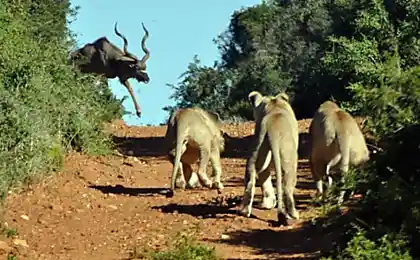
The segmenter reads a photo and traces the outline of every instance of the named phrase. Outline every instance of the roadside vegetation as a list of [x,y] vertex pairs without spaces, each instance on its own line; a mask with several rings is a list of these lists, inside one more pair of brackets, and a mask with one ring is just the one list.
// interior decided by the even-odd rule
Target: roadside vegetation
[[139,259],[158,260],[220,260],[216,253],[215,248],[211,248],[205,245],[198,243],[196,237],[196,233],[192,230],[184,230],[173,235],[171,241],[166,245],[166,249],[162,250],[152,250],[145,248],[134,249],[129,258],[131,260]]
[[69,1],[57,1],[53,0],[41,1],[26,0],[20,1],[2,0],[0,6],[0,165],[0,196],[4,197],[8,190],[20,184],[26,184],[40,175],[60,169],[64,154],[71,149],[93,154],[108,152],[111,144],[110,139],[102,131],[103,122],[122,117],[121,103],[114,98],[108,86],[94,86],[94,77],[77,74],[67,62],[68,52],[74,45],[74,40],[67,26],[67,19],[72,19],[75,10],[70,9]]

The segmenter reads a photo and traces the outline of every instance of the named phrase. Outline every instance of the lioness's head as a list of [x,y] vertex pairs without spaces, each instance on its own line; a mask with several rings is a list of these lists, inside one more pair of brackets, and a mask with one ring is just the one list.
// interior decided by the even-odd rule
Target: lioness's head
[[251,91],[248,96],[248,99],[251,104],[253,108],[253,112],[254,120],[258,121],[259,120],[266,115],[268,111],[271,111],[274,107],[283,106],[286,104],[289,106],[288,104],[289,100],[289,96],[284,92],[279,93],[275,96],[263,96],[260,92],[256,91]]

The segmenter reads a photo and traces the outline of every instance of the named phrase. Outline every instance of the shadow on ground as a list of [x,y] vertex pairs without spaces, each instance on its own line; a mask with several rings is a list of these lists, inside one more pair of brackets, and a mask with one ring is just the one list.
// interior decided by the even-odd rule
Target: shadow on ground
[[[219,196],[212,199],[206,202],[198,204],[184,204],[170,203],[165,205],[157,206],[153,206],[152,208],[160,211],[163,213],[173,213],[186,214],[190,215],[194,217],[205,218],[223,218],[230,217],[226,215],[238,216],[237,209],[236,207],[241,203],[242,196],[227,197]],[[299,210],[307,210],[308,205],[312,203],[312,198],[307,194],[295,194],[296,204],[296,208]],[[253,209],[257,209],[261,210],[260,205],[262,198],[262,194],[256,194],[253,204]],[[260,218],[253,214],[252,213],[251,218],[257,219],[266,222],[268,221]],[[272,224],[269,220],[268,224]]]
[[204,204],[184,205],[173,203],[161,206],[153,206],[152,209],[159,210],[164,213],[172,213],[176,212],[179,214],[186,214],[190,215],[194,217],[204,218],[208,218],[227,217],[225,216],[216,216],[219,215],[227,215],[225,214],[233,215],[237,215],[236,210],[230,208],[225,206],[214,205],[208,204]]
[[[250,135],[242,137],[232,137],[225,133],[225,150],[222,154],[222,157],[227,158],[243,158],[245,159],[249,157],[252,151],[253,147],[253,135]],[[298,154],[299,159],[308,159],[310,154],[311,144],[310,140],[310,136],[307,132],[299,133],[299,137]]]
[[[153,157],[166,156],[167,150],[167,144],[164,137],[146,137],[148,138],[140,137],[119,137],[114,135],[112,139],[120,153],[128,156],[145,157]],[[224,135],[225,141],[225,148],[221,155],[222,158],[248,158],[253,148],[253,135],[250,135],[242,137],[232,137],[227,134]],[[306,133],[300,133],[299,142],[299,158],[301,159],[308,158],[310,145],[309,140],[309,135]]]
[[[265,255],[281,254],[282,256],[300,254],[301,257],[294,256],[289,259],[319,259],[320,255],[319,248],[319,239],[325,239],[321,232],[315,232],[311,227],[305,227],[303,228],[278,231],[271,229],[256,229],[249,231],[237,231],[227,234],[229,239],[222,241],[211,241],[214,242],[224,243],[237,246],[241,246],[245,245],[256,249],[258,254]],[[316,239],[316,244],[311,240]],[[308,237],[309,234],[312,238]]]
[[231,177],[229,178],[224,180],[223,185],[224,183],[224,187],[243,187],[244,185],[244,178],[242,177]]
[[299,159],[308,159],[310,155],[311,145],[311,141],[309,133],[303,132],[301,133],[299,133],[299,138],[298,155]]
[[130,156],[143,157],[155,157],[162,156],[166,155],[166,143],[164,137],[150,137],[144,138],[136,137],[138,138],[132,137],[123,137],[113,136],[112,140],[115,144],[118,151],[122,154]]
[[[321,256],[327,256],[338,243],[344,230],[342,223],[348,222],[351,217],[347,214],[342,216],[331,214],[328,216],[319,218],[314,222],[306,222],[302,225],[296,228],[290,229],[255,229],[247,231],[240,230],[232,232],[226,233],[227,239],[206,240],[217,243],[221,243],[238,246],[247,246],[255,249],[257,254],[268,256],[272,259],[277,259],[275,255],[282,255],[281,259],[320,259]],[[284,257],[290,255],[290,258]]]
[[245,158],[249,157],[252,147],[253,140],[253,135],[250,135],[242,137],[232,137],[226,134],[224,135],[225,141],[225,147],[224,152],[220,155],[224,158]]
[[[203,203],[197,204],[187,204],[183,205],[181,204],[171,203],[166,205],[156,206],[151,207],[164,213],[170,213],[187,214],[201,219],[208,218],[234,218],[238,216],[237,207],[241,201],[241,196],[219,196],[211,199]],[[256,219],[263,220],[252,214],[250,217]],[[254,201],[254,206],[257,206],[257,201]],[[257,194],[256,198],[260,197]]]
[[98,190],[102,192],[102,193],[109,194],[109,193],[119,195],[140,196],[166,195],[168,189],[164,188],[137,188],[125,187],[121,185],[117,185],[113,186],[109,185],[90,185],[89,188]]
[[[113,142],[115,143],[116,147],[120,153],[128,156],[145,157],[153,157],[166,156],[167,152],[167,144],[164,137],[150,137],[146,138],[134,137],[123,137],[113,136]],[[221,153],[221,158],[245,158],[249,155],[248,149],[250,146],[252,136],[248,136],[241,138],[232,137],[225,135],[225,149],[223,153]]]

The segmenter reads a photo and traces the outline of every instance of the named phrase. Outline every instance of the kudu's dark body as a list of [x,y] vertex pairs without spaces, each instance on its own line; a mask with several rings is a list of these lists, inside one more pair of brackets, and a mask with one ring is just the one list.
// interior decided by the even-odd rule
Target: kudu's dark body
[[145,43],[148,36],[148,31],[142,23],[145,34],[142,40],[142,48],[145,54],[141,60],[127,50],[128,42],[126,38],[117,31],[117,23],[115,23],[114,31],[124,42],[124,46],[122,50],[112,43],[105,37],[102,37],[91,43],[89,43],[71,53],[70,59],[79,69],[82,73],[91,73],[104,76],[107,78],[114,78],[118,77],[120,82],[127,88],[133,101],[136,111],[137,116],[141,116],[141,109],[137,102],[130,84],[128,80],[131,78],[135,78],[138,82],[143,82],[147,84],[149,81],[149,77],[146,71],[146,62],[150,56],[149,50],[146,48]]

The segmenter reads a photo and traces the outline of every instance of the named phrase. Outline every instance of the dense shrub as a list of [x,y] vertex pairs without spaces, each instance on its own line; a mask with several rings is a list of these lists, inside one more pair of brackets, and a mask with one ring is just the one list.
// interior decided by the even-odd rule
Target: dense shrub
[[[352,239],[348,242],[347,246],[335,259],[342,260],[346,259],[369,260],[411,260],[412,258],[407,250],[404,249],[406,244],[404,240],[397,237],[390,237],[389,235],[385,235],[375,241],[369,240],[366,236],[365,232],[358,231]],[[329,258],[320,258],[326,260],[333,260],[330,256]]]
[[94,86],[94,76],[80,75],[68,64],[67,59],[72,41],[67,26],[66,16],[72,16],[74,10],[70,10],[68,1],[46,0],[41,4],[37,1],[25,0],[27,1],[1,1],[0,8],[0,161],[0,192],[3,193],[12,185],[29,180],[38,174],[60,167],[64,153],[70,149],[74,149],[89,153],[106,152],[109,146],[109,139],[102,131],[102,123],[122,115],[122,105],[114,99],[110,90],[106,85]]
[[420,115],[419,111],[420,89],[420,67],[403,69],[399,67],[400,61],[398,56],[392,56],[371,70],[369,78],[353,83],[349,87],[354,93],[354,99],[347,104],[348,108],[356,110],[365,115],[368,128],[375,138],[375,143],[383,150],[373,157],[366,169],[352,171],[351,181],[354,189],[363,194],[363,198],[356,213],[357,219],[364,225],[356,225],[358,229],[353,229],[354,235],[343,250],[336,255],[342,259],[408,259],[420,257],[420,251],[416,245],[420,242],[420,236],[418,232],[420,225],[420,164],[418,158],[420,151]]
[[175,236],[170,239],[164,249],[152,250],[148,248],[144,248],[134,249],[130,255],[130,259],[168,260],[217,260],[221,259],[216,255],[215,247],[209,247],[198,242],[194,232],[178,232]]

